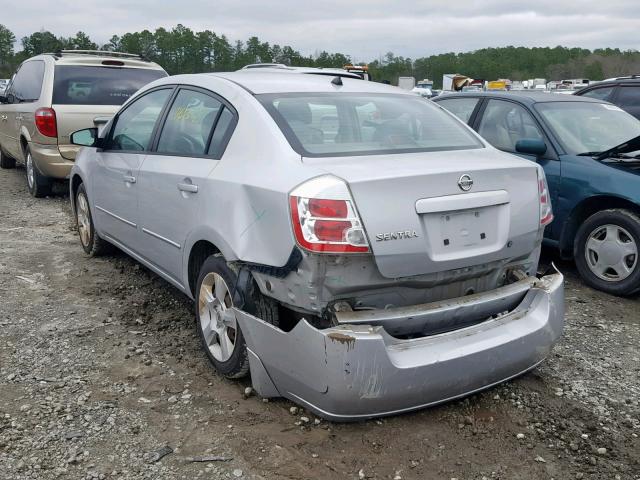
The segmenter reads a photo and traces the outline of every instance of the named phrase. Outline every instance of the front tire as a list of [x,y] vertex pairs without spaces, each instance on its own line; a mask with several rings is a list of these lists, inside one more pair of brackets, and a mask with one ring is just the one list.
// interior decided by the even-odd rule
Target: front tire
[[76,227],[80,238],[81,244],[86,254],[92,257],[100,256],[110,251],[111,245],[100,237],[95,230],[91,213],[87,194],[84,185],[80,184],[78,187],[75,199]]
[[25,169],[27,180],[27,184],[29,191],[34,198],[41,198],[51,194],[52,179],[41,174],[36,166],[29,148],[27,145],[25,152]]
[[622,209],[610,209],[598,212],[589,217],[581,226],[576,235],[574,247],[574,256],[577,268],[585,283],[594,288],[615,295],[625,296],[633,294],[640,289],[640,261],[639,257],[640,247],[640,218],[635,213]]
[[1,148],[0,149],[0,168],[5,169],[10,169],[15,168],[16,164],[16,160],[10,157],[3,152]]

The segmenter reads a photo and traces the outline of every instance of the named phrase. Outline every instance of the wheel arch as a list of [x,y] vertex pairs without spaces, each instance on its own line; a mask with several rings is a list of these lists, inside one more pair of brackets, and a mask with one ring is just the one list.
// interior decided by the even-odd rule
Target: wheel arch
[[560,240],[560,250],[563,257],[569,258],[573,258],[574,242],[575,236],[581,224],[590,216],[600,211],[615,208],[629,210],[640,216],[640,205],[632,201],[625,198],[612,195],[597,195],[585,199],[576,205],[568,216],[568,219],[562,229]]
[[193,245],[190,250],[187,263],[187,280],[188,290],[191,294],[194,299],[195,297],[195,291],[200,269],[205,260],[210,256],[221,252],[213,243],[207,240],[198,240]]
[[80,175],[76,173],[73,173],[70,182],[70,197],[72,209],[75,215],[75,200],[79,185],[84,183],[84,181]]

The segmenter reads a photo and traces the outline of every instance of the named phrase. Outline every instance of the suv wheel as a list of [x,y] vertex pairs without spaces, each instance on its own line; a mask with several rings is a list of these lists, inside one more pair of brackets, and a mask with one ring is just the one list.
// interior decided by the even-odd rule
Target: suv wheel
[[[249,371],[249,365],[246,344],[233,308],[241,296],[233,291],[237,283],[237,277],[234,271],[230,269],[222,256],[212,254],[204,263],[201,268],[197,284],[196,311],[196,325],[198,333],[207,356],[218,372],[228,378],[240,378],[246,376]],[[270,299],[263,296],[256,286],[247,293],[252,297],[249,303],[258,307],[256,314],[270,323],[277,324],[277,304]]]
[[32,196],[38,198],[44,197],[51,194],[52,179],[44,176],[39,172],[31,154],[29,147],[26,147],[25,156],[25,169],[27,180],[28,189]]
[[586,283],[594,288],[616,295],[629,295],[640,289],[640,260],[638,256],[640,252],[640,218],[631,211],[620,209],[612,209],[595,213],[584,222],[577,233],[574,248],[574,258],[579,272]]
[[101,255],[110,251],[111,245],[100,237],[95,230],[89,205],[88,199],[84,185],[80,184],[77,191],[75,201],[76,224],[82,247],[87,254],[92,257]]
[[16,160],[10,157],[3,152],[1,148],[0,149],[0,168],[4,169],[8,169],[15,168],[16,162]]

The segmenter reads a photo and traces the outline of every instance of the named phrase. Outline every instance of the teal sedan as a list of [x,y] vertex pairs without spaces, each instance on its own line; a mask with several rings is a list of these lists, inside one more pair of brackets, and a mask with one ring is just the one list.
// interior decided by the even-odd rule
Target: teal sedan
[[540,92],[477,92],[444,95],[432,100],[468,124],[496,148],[528,158],[544,167],[548,182],[555,219],[545,232],[545,243],[558,249],[563,258],[573,258],[580,274],[586,283],[593,287],[615,295],[630,295],[640,290],[640,263],[638,257],[640,246],[640,121],[616,106],[602,100]]

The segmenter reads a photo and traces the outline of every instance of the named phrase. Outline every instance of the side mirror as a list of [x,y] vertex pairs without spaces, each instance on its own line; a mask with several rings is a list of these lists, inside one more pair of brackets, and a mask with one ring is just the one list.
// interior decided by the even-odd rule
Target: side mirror
[[97,128],[88,128],[73,132],[70,137],[71,143],[75,145],[90,147],[96,147],[98,143],[98,132]]
[[4,104],[8,103],[7,95],[6,97],[3,93],[1,96],[0,94],[0,103]]
[[516,152],[530,155],[541,156],[546,152],[547,148],[546,143],[541,139],[529,138],[525,138],[517,141],[515,146]]

